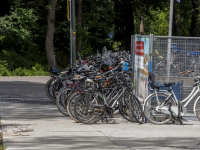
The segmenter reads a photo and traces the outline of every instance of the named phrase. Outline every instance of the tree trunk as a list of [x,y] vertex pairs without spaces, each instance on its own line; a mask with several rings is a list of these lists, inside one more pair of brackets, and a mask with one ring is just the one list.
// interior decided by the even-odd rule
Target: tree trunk
[[173,13],[173,20],[172,24],[173,22],[172,29],[173,29],[172,32],[172,36],[177,36],[177,12],[175,3],[174,2]]
[[47,28],[46,37],[45,44],[47,59],[49,67],[50,66],[52,65],[51,63],[51,59],[54,58],[53,66],[57,68],[56,59],[55,61],[54,52],[54,35],[55,19],[55,10],[56,0],[48,0],[48,5],[51,7],[46,11],[48,11],[47,14]]
[[195,31],[196,27],[196,23],[198,14],[198,9],[197,11],[198,6],[197,5],[198,0],[192,0],[192,11],[191,22],[190,35],[192,36],[196,36],[196,32]]
[[133,9],[132,4],[130,0],[124,0],[124,16],[126,25],[125,34],[125,49],[129,51],[130,51],[131,47],[131,35],[134,35],[134,24],[133,17],[134,19],[133,13]]
[[143,35],[144,35],[144,17],[143,4],[141,0],[140,10],[140,14],[141,18],[140,23],[140,34]]
[[78,7],[77,22],[78,26],[77,35],[77,52],[80,52],[82,44],[82,0],[79,0],[78,3]]

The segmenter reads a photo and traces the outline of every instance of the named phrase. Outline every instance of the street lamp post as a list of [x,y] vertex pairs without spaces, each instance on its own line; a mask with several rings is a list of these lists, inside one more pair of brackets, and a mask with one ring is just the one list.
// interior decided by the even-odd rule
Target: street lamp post
[[70,58],[71,68],[76,68],[76,35],[75,20],[75,0],[67,0],[68,8],[68,17],[69,15],[68,19],[70,22]]
[[169,22],[169,26],[168,37],[169,35],[168,41],[167,56],[167,76],[166,81],[169,82],[170,82],[170,74],[171,60],[171,42],[172,38],[171,40],[172,34],[172,30],[173,18],[173,14],[174,0],[170,0],[170,11]]

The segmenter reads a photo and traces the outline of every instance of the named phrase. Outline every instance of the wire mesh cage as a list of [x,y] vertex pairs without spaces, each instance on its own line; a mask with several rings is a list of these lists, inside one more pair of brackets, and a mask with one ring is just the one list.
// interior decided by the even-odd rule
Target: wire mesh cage
[[[192,74],[188,74],[186,73],[183,75],[180,74],[180,72],[185,71],[193,70],[195,71],[195,75],[200,75],[200,39],[182,38],[183,37],[177,38],[170,38],[170,46],[168,46],[169,42],[169,38],[158,37],[154,37],[153,45],[152,60],[153,70],[154,74],[158,77],[166,77],[167,73],[167,58],[170,58],[170,77],[177,77],[175,78],[181,77],[179,78],[184,77],[193,76]],[[171,52],[170,56],[168,56],[168,51],[169,47]]]
[[[193,88],[194,82],[194,76],[200,76],[200,37],[176,37],[160,36],[156,36],[152,35],[136,35],[132,36],[132,41],[131,50],[133,63],[136,65],[135,51],[137,43],[136,42],[139,38],[143,37],[147,39],[149,38],[149,71],[154,74],[155,78],[155,82],[161,84],[167,82],[175,82],[176,84],[172,87],[178,100],[183,100],[189,95]],[[134,79],[132,84],[134,85],[134,94],[139,97],[145,90],[139,90],[143,85],[140,84],[139,79],[141,78],[140,74],[136,70],[134,73]],[[187,113],[193,113],[193,106],[195,101],[200,95],[200,93],[198,93],[189,104],[187,107]],[[195,71],[192,73],[188,73],[188,71]],[[164,86],[160,89],[166,89]],[[144,85],[148,87],[148,84]],[[184,72],[182,74],[179,72]],[[178,82],[181,83],[182,84],[178,84]]]

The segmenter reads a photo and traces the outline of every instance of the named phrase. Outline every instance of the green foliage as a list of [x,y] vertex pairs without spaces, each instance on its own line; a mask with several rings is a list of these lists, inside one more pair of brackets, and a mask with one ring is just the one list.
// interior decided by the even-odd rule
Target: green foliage
[[0,36],[0,41],[2,45],[3,39],[4,41],[5,36]]
[[149,30],[150,28],[149,34],[151,33],[155,35],[166,36],[168,35],[169,21],[169,7],[166,7],[164,10],[160,10],[160,9],[156,11],[154,10],[151,11],[152,18],[150,19],[148,23],[149,23],[150,27]]
[[84,45],[81,50],[80,53],[82,59],[84,59],[88,56],[92,55],[93,54],[92,47],[89,45]]
[[21,68],[17,68],[13,71],[11,75],[16,76],[42,76],[49,75],[49,72],[44,71],[43,67],[39,64],[37,63],[36,62],[35,66],[34,66],[30,69],[23,68],[19,67]]
[[7,67],[8,67],[8,63],[7,65],[6,61],[0,61],[0,76],[8,76],[12,73],[11,72]]
[[[0,60],[5,61],[7,62],[9,70],[13,70],[20,67],[22,68],[26,68],[29,69],[33,67],[31,66],[34,66],[36,62],[42,64],[43,64],[43,65],[43,66],[47,66],[48,65],[44,65],[46,63],[46,58],[44,53],[36,52],[38,51],[30,52],[18,53],[15,51],[2,50],[0,53]],[[48,67],[44,67],[46,68]]]
[[115,42],[112,47],[113,47],[114,50],[119,50],[119,45],[120,47],[121,43],[120,41],[116,42]]
[[1,43],[0,48],[4,49],[9,50],[15,51],[21,53],[25,51],[31,51],[35,49],[36,49],[36,44],[31,40],[35,38],[32,31],[39,28],[36,22],[38,17],[35,15],[34,14],[34,10],[32,9],[17,8],[11,12],[11,15],[7,15],[3,17],[0,17],[0,35],[5,37]]
[[[121,44],[119,49],[123,48],[127,45],[130,45],[129,41],[131,34],[140,34],[140,23],[143,9],[145,34],[153,33],[155,35],[168,35],[169,11],[170,1],[162,0],[84,0],[82,3],[82,36],[76,39],[82,38],[82,47],[80,52],[84,60],[86,56],[96,53],[96,49],[101,50],[103,46],[107,46],[110,49],[117,49],[116,45],[119,40]],[[52,8],[51,7],[46,0],[3,0],[0,4],[1,11],[0,14],[0,56],[1,64],[0,75],[37,75],[44,74],[48,70],[45,49],[45,40],[47,25],[46,17],[47,15],[47,10]],[[174,1],[174,14],[173,35],[180,36],[191,36],[191,32],[196,34],[193,36],[200,36],[200,16],[198,12],[200,11],[200,1],[198,0],[191,1],[185,0],[181,0],[181,2]],[[68,63],[68,59],[70,56],[70,28],[69,21],[67,21],[67,0],[59,0],[56,4],[56,14],[54,40],[54,50],[58,66],[61,68],[66,68]],[[114,39],[108,39],[110,31],[114,34]],[[195,23],[191,21],[195,19]],[[112,48],[109,44],[112,43]]]
[[10,71],[8,68],[8,67],[7,63],[3,62],[5,63],[0,63],[0,76],[45,76],[49,75],[49,72],[45,71],[43,70],[45,70],[41,65],[36,63],[31,69],[21,68],[21,67],[14,69],[16,70]]
[[83,21],[82,38],[83,44],[83,48],[84,50],[87,45],[90,45],[94,53],[98,49],[102,49],[102,47],[106,45],[108,48],[110,44],[110,40],[108,39],[109,35],[110,32],[114,32],[114,3],[112,0],[108,1],[102,1],[98,0],[94,1],[89,0],[85,0],[84,2],[83,0],[83,9],[82,18],[84,18]]

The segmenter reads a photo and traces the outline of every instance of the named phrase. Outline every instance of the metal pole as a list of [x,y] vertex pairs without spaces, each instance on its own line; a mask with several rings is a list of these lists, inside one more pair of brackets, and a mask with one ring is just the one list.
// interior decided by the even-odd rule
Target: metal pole
[[73,33],[72,28],[72,20],[71,22],[72,18],[72,9],[70,8],[72,8],[71,4],[71,0],[69,0],[69,8],[70,6],[69,12],[70,20],[69,18],[70,24],[70,64],[72,69],[72,37]]
[[[136,81],[135,95],[138,96],[139,96],[139,90],[140,86],[139,82],[140,76],[140,68],[137,68],[136,75],[136,79],[135,83]],[[137,35],[135,35],[135,39],[134,44],[136,41],[140,41],[140,35],[135,34]],[[139,67],[140,60],[138,60],[140,59],[136,60],[138,64]],[[135,48],[134,51],[135,53]]]
[[186,67],[186,54],[187,56],[186,47],[186,38],[185,41],[185,72],[187,68]]
[[72,2],[72,32],[73,30],[72,37],[72,68],[76,68],[76,35],[75,20],[75,0],[71,0]]
[[[154,39],[153,34],[150,34],[150,41],[149,54],[149,72],[153,73],[153,68],[152,70],[153,62],[152,56],[153,54],[153,45]],[[150,94],[150,86],[149,84],[148,91],[149,93],[147,94]]]
[[168,41],[167,56],[167,76],[166,81],[169,82],[170,82],[170,72],[171,58],[171,39],[172,41],[171,37],[172,35],[172,31],[173,17],[173,12],[174,0],[170,0],[170,9],[169,24],[169,32],[168,30],[169,34],[168,32],[169,37]]
[[131,37],[131,68],[132,68],[131,73],[131,77],[132,87],[134,91],[134,76],[135,68],[134,70],[135,60],[135,37],[133,34]]

